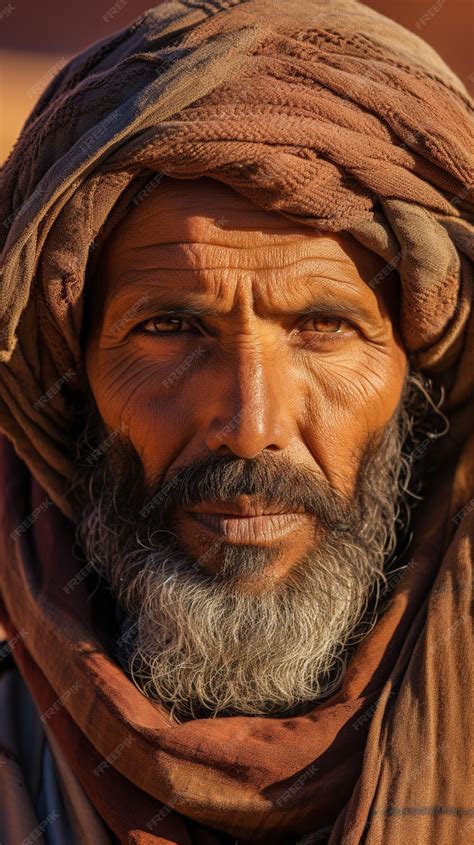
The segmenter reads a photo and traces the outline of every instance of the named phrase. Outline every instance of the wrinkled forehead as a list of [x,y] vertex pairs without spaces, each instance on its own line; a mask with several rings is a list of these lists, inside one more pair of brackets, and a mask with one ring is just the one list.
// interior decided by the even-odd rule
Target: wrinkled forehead
[[218,253],[213,247],[242,253],[241,258],[251,266],[259,267],[259,256],[274,245],[282,254],[286,245],[300,244],[302,252],[312,246],[313,252],[348,263],[356,263],[361,273],[371,273],[383,263],[382,259],[364,247],[347,233],[328,233],[292,220],[285,215],[259,208],[247,198],[225,184],[207,177],[182,180],[165,176],[157,186],[139,202],[132,204],[128,212],[111,233],[103,249],[103,263],[110,267],[127,260],[134,262],[139,254],[142,260],[148,251],[155,248],[164,256],[173,252],[170,248],[179,244],[184,258],[191,264],[193,255],[199,247],[210,252]]
[[298,290],[293,282],[298,265],[298,278],[310,268],[322,279],[359,286],[361,296],[381,300],[385,308],[394,309],[396,302],[396,274],[384,280],[383,289],[371,289],[373,280],[385,265],[384,260],[344,232],[328,233],[292,220],[285,215],[259,208],[249,199],[222,183],[207,177],[182,180],[164,176],[144,198],[132,205],[104,243],[94,275],[93,310],[89,309],[87,320],[96,323],[110,299],[124,288],[145,281],[159,286],[168,270],[170,279],[175,274],[179,288],[201,285],[204,274],[224,280],[235,270],[243,278],[258,278],[264,283],[276,283],[287,297]]

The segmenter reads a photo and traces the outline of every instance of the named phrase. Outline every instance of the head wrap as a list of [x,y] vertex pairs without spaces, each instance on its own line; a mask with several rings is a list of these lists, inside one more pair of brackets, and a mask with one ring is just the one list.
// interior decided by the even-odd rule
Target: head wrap
[[[472,521],[472,475],[473,347],[472,290],[473,216],[472,104],[462,83],[427,44],[388,19],[352,0],[171,0],[147,12],[131,26],[83,51],[60,70],[31,114],[1,174],[0,428],[8,438],[2,445],[2,472],[8,495],[0,552],[1,618],[11,636],[24,628],[30,633],[19,641],[14,655],[40,707],[45,709],[81,678],[82,695],[69,697],[51,725],[85,790],[122,843],[225,843],[225,835],[271,843],[330,827],[330,844],[398,843],[408,834],[416,844],[463,842],[470,813],[467,785],[458,768],[469,746],[469,706],[462,700],[469,670],[467,661],[471,570],[468,526]],[[307,716],[284,720],[237,716],[171,726],[163,709],[144,699],[107,655],[91,630],[84,582],[71,593],[63,588],[78,573],[70,542],[74,513],[66,488],[74,470],[74,401],[87,390],[80,341],[86,276],[106,235],[131,205],[159,185],[160,174],[187,179],[205,175],[226,183],[259,206],[321,230],[348,232],[399,271],[402,337],[412,362],[444,386],[451,429],[442,446],[443,468],[420,513],[410,554],[415,562],[396,589],[391,606],[353,656],[341,691]],[[98,781],[90,772],[128,736],[134,738]],[[168,807],[158,834],[146,823],[163,805]],[[384,270],[372,283],[383,284]]]

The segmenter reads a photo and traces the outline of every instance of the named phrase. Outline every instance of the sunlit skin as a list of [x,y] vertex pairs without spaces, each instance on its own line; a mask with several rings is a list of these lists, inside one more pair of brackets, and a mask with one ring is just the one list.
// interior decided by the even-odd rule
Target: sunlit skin
[[[388,277],[371,289],[370,283],[385,263],[346,234],[324,234],[273,212],[262,211],[227,186],[210,179],[180,180],[165,178],[156,189],[130,211],[110,236],[98,269],[86,343],[86,370],[106,430],[124,429],[141,459],[147,483],[165,483],[179,469],[213,454],[256,458],[266,451],[307,467],[346,496],[353,493],[362,452],[371,434],[382,431],[398,405],[408,364],[396,326],[397,278]],[[305,513],[274,517],[252,515],[252,504],[245,495],[231,505],[242,514],[227,522],[226,542],[249,542],[249,532],[257,543],[282,545],[270,565],[272,579],[283,579],[319,536],[315,516]],[[223,536],[186,511],[177,513],[175,527],[183,544],[212,573],[219,567],[218,538]],[[200,313],[179,312],[185,307],[200,308]],[[211,504],[207,510],[230,513]],[[286,530],[276,534],[277,523]]]

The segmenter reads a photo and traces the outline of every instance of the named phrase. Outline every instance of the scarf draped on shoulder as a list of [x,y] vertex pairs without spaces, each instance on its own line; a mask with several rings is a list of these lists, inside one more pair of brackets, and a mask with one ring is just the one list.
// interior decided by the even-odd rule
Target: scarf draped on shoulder
[[[472,667],[471,626],[474,439],[472,435],[474,326],[472,314],[473,202],[472,103],[462,83],[423,40],[353,0],[170,0],[148,11],[132,25],[83,51],[60,70],[36,105],[0,175],[0,475],[5,496],[0,535],[0,619],[10,639],[15,660],[54,739],[95,809],[121,843],[144,845],[213,845],[233,842],[288,843],[329,841],[330,845],[398,845],[406,839],[418,845],[468,845],[473,836],[472,781]],[[164,708],[144,698],[108,654],[92,623],[86,576],[73,554],[75,512],[66,490],[74,469],[74,406],[86,388],[80,341],[85,281],[110,230],[132,205],[153,191],[163,175],[186,179],[208,176],[226,183],[259,206],[323,231],[348,232],[387,262],[375,286],[395,267],[400,278],[400,323],[410,361],[445,389],[450,431],[438,447],[442,469],[417,514],[408,566],[388,608],[352,656],[341,690],[307,714],[296,718],[226,717],[173,724]],[[0,767],[0,786],[15,774],[13,757],[6,754]]]

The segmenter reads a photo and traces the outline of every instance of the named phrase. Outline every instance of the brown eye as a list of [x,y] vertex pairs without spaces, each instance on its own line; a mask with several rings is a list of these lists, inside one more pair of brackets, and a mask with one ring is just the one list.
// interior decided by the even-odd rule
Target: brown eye
[[336,318],[312,317],[310,321],[311,326],[316,332],[329,334],[338,333],[342,333],[343,328],[348,326],[346,321],[342,319]]
[[187,322],[184,318],[164,316],[165,317],[154,317],[142,323],[140,327],[145,333],[156,334],[177,334],[182,332],[177,331],[182,324]]

